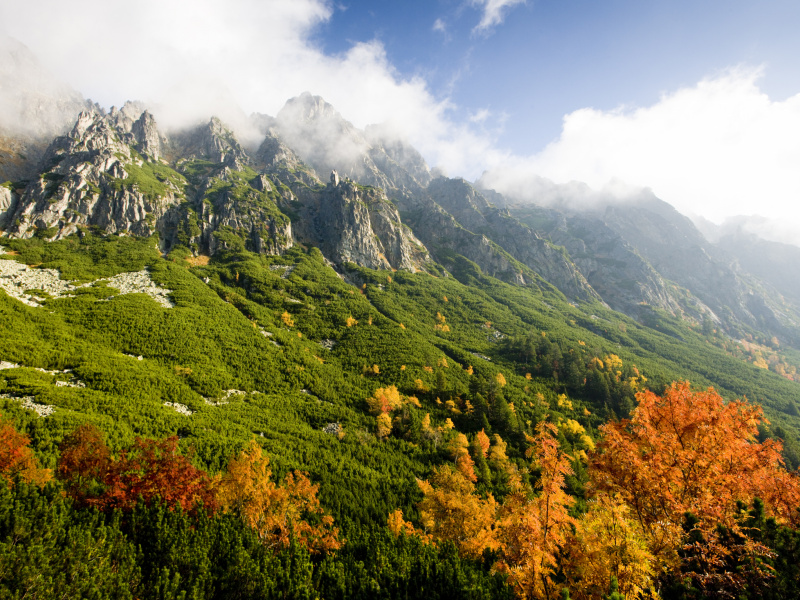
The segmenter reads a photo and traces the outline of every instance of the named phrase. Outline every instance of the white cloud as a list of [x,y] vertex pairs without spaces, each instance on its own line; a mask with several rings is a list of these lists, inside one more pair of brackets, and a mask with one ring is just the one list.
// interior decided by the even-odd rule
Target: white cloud
[[[499,150],[495,142],[503,117],[479,110],[468,114],[445,98],[433,96],[425,79],[403,77],[392,67],[380,42],[359,43],[339,55],[326,55],[314,42],[315,28],[331,19],[334,4],[323,0],[140,0],[136,3],[102,0],[0,2],[0,24],[14,23],[13,31],[57,76],[106,107],[137,98],[155,105],[159,123],[177,126],[217,115],[232,124],[254,111],[276,115],[287,99],[308,91],[322,96],[358,127],[381,122],[417,147],[431,165],[440,166],[453,175],[471,178],[488,169],[484,182],[500,191],[530,193],[536,175],[559,182],[584,181],[599,190],[613,178],[641,188],[646,186],[684,212],[698,214],[718,222],[731,215],[758,213],[786,224],[800,236],[800,152],[800,95],[774,102],[758,88],[759,71],[738,69],[663,96],[653,106],[604,111],[587,108],[566,115],[560,137],[540,153],[524,158]],[[481,0],[487,25],[517,2]]]
[[758,213],[771,219],[779,219],[795,232],[796,244],[800,242],[800,94],[781,101],[773,101],[757,87],[761,70],[738,68],[666,95],[652,106],[634,109],[622,107],[611,112],[585,108],[566,115],[560,137],[539,153],[527,158],[516,158],[492,169],[484,177],[485,184],[501,191],[524,193],[526,181],[535,181],[534,173],[562,184],[576,179],[598,189],[614,178],[635,186],[650,186],[655,194],[685,213],[695,213],[717,222],[730,215]]
[[474,113],[469,116],[469,120],[474,123],[482,123],[486,121],[491,115],[491,111],[487,108],[483,108]]
[[487,136],[453,120],[454,108],[447,99],[434,97],[423,78],[402,78],[388,61],[383,45],[376,41],[356,44],[347,51],[333,56],[325,54],[312,40],[315,28],[332,18],[333,4],[325,0],[231,0],[224,3],[213,0],[140,0],[135,3],[103,0],[32,0],[0,4],[0,23],[15,23],[15,29],[7,32],[23,41],[53,73],[103,106],[120,105],[129,99],[141,99],[156,108],[155,115],[161,125],[182,126],[216,115],[234,126],[253,111],[275,115],[288,99],[307,90],[323,97],[358,127],[387,122],[389,128],[399,131],[434,165],[441,164],[451,172],[469,174],[481,173],[485,157],[498,156]]
[[447,32],[447,27],[445,22],[441,18],[437,18],[434,23],[432,29],[433,31],[437,31],[446,34]]
[[471,5],[481,8],[483,12],[479,24],[473,29],[473,33],[488,33],[491,29],[497,25],[502,24],[509,9],[518,4],[524,4],[526,0],[469,0]]

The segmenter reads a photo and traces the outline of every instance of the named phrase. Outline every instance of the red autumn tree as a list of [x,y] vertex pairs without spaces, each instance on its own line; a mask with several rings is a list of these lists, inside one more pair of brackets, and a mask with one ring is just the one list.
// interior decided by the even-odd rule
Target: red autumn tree
[[205,472],[194,467],[188,458],[178,453],[178,440],[176,436],[160,440],[136,438],[132,446],[121,451],[119,458],[114,460],[99,431],[93,426],[87,424],[80,426],[62,442],[58,471],[69,493],[81,504],[106,510],[117,508],[130,511],[139,501],[149,504],[159,498],[171,507],[179,506],[185,510],[193,510],[199,503],[212,512],[216,509],[216,500],[213,491],[213,481]]

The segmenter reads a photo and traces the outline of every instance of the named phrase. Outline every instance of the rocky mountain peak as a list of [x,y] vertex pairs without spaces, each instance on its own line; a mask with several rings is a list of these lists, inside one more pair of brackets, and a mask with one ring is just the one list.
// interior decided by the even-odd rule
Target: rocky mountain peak
[[209,121],[190,130],[177,133],[171,136],[170,141],[171,148],[170,153],[188,160],[204,160],[216,163],[221,163],[234,170],[240,170],[249,163],[248,154],[236,138],[233,132],[225,126],[219,118],[213,116]]
[[289,122],[310,122],[333,119],[345,121],[332,105],[326,102],[322,97],[313,95],[309,92],[303,92],[301,95],[288,100],[277,116],[278,121]]

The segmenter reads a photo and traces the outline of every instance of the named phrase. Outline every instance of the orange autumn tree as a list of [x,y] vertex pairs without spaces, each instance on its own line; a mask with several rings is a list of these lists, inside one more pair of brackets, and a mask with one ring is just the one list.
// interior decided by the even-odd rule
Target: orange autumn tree
[[13,485],[16,478],[41,487],[53,477],[50,469],[40,468],[31,448],[29,447],[30,441],[27,436],[18,432],[10,421],[0,417],[0,477],[6,481],[8,485]]
[[[271,548],[288,547],[292,538],[313,552],[321,552],[339,549],[343,543],[339,540],[338,528],[333,527],[333,518],[325,514],[317,497],[318,486],[312,484],[306,474],[298,471],[287,474],[283,484],[273,482],[268,456],[264,455],[260,446],[252,439],[248,448],[230,460],[227,471],[219,485],[217,496],[222,509],[236,511],[246,523],[255,530],[264,544]],[[319,521],[318,525],[312,525],[310,521]]]
[[[716,543],[718,524],[739,533],[737,500],[750,504],[756,496],[765,500],[768,512],[784,522],[792,519],[793,510],[800,502],[800,485],[797,477],[784,471],[780,454],[782,443],[772,440],[756,443],[757,425],[764,421],[761,409],[744,402],[726,402],[713,390],[693,392],[688,382],[672,384],[661,397],[649,391],[637,393],[638,404],[630,419],[607,424],[601,427],[604,437],[591,461],[590,472],[593,487],[597,490],[619,495],[631,509],[647,539],[650,552],[658,559],[660,568],[665,570],[677,567],[680,561],[678,552],[684,541],[683,525],[685,514],[690,513],[697,519],[693,529],[706,543],[706,552],[721,555],[728,551]],[[748,548],[757,555],[761,550],[754,542]]]

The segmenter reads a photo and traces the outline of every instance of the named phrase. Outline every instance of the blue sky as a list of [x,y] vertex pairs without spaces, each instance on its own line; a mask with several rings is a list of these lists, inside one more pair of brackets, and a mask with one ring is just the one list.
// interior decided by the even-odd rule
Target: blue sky
[[482,16],[482,7],[455,0],[397,2],[380,0],[339,2],[330,20],[320,26],[316,37],[326,53],[343,53],[355,43],[378,39],[385,47],[390,63],[404,76],[421,75],[435,94],[452,99],[466,118],[487,108],[494,116],[486,123],[496,131],[505,118],[505,129],[499,133],[498,142],[518,153],[534,152],[559,136],[563,115],[586,106],[609,111],[621,105],[646,106],[657,102],[662,94],[697,82],[736,65],[765,66],[760,88],[774,99],[783,99],[800,91],[800,2],[684,1],[659,2],[642,0],[540,0],[517,4],[502,11],[503,22],[483,32],[474,31]]
[[55,76],[104,106],[120,105],[130,98],[146,101],[166,129],[189,125],[214,114],[231,124],[245,143],[259,143],[245,116],[255,111],[275,115],[288,99],[305,91],[321,95],[358,127],[378,122],[419,149],[430,165],[528,200],[544,202],[535,183],[540,176],[561,184],[578,180],[623,200],[628,192],[646,187],[681,210],[719,222],[738,214],[763,214],[773,237],[800,244],[800,29],[800,2],[724,0],[407,0],[403,2],[383,0],[137,0],[31,0],[0,3],[0,27],[28,46]]

